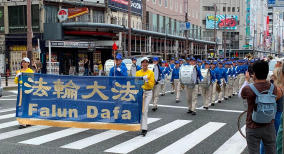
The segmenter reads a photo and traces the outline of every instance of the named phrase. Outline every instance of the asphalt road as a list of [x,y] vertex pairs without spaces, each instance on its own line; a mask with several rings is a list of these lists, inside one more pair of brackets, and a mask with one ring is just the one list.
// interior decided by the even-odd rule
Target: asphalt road
[[[220,153],[221,154],[232,154],[247,153],[246,143],[245,139],[241,136],[237,129],[237,120],[240,114],[245,110],[241,100],[235,96],[230,99],[217,104],[214,107],[210,106],[208,111],[203,109],[203,100],[201,96],[198,96],[197,115],[187,114],[187,107],[185,91],[181,92],[181,103],[175,103],[175,94],[167,92],[166,96],[160,96],[159,101],[158,110],[155,112],[151,110],[152,106],[149,107],[148,132],[147,137],[141,137],[139,132],[114,131],[110,130],[93,130],[69,128],[63,128],[40,126],[33,126],[19,130],[17,122],[15,118],[15,107],[17,95],[17,91],[6,91],[0,101],[0,154],[58,154],[103,153],[124,153],[147,154],[158,153],[175,154],[179,153],[202,154]],[[169,91],[169,82],[167,86],[167,91]]]

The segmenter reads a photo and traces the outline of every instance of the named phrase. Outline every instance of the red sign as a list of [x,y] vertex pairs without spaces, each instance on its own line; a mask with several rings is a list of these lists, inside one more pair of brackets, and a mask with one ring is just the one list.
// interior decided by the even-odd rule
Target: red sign
[[60,11],[59,9],[58,15],[58,19],[61,21],[65,21],[68,17],[68,10],[66,9],[61,9]]
[[89,12],[88,8],[69,8],[68,11],[68,19],[74,18],[85,14],[88,14]]

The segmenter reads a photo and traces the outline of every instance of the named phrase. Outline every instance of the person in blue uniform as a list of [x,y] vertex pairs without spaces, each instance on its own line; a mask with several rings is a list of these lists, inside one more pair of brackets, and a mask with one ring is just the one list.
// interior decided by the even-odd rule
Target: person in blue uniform
[[[201,74],[201,72],[199,68],[197,68],[197,77],[196,82],[197,84],[193,86],[186,86],[186,94],[188,106],[188,112],[186,113],[191,113],[192,115],[196,115],[196,110],[195,112],[196,108],[197,101],[198,87],[198,79],[202,82],[203,82],[203,78]],[[190,60],[190,64],[194,66],[196,66],[196,60],[193,56]]]
[[123,66],[122,63],[123,58],[122,57],[120,54],[117,54],[115,61],[116,65],[110,69],[109,77],[110,76],[128,76],[127,70],[126,66]]
[[202,61],[198,59],[197,60],[197,65],[196,66],[200,68],[202,67]]
[[[169,76],[171,77],[172,76],[172,72],[175,66],[174,60],[176,59],[172,58],[171,57],[169,68]],[[174,90],[175,88],[173,83],[171,86],[171,94],[174,94]]]
[[[212,85],[215,81],[214,71],[212,72],[210,68],[210,62],[205,62],[205,68],[203,68],[209,70],[212,78],[211,84],[207,87],[201,87],[202,96],[203,98],[204,106],[203,108],[207,110],[208,110],[209,104],[210,99],[211,101],[212,93]],[[212,75],[213,73],[213,77]]]
[[201,67],[201,69],[205,69],[205,67],[206,59],[203,59]]
[[239,75],[239,81],[238,85],[239,89],[240,90],[242,86],[245,81],[246,66],[244,66],[244,61],[240,60],[240,62],[239,60],[240,64],[237,71],[239,73],[238,77]]
[[[225,64],[225,68],[228,79],[228,82],[230,80],[232,73],[230,65],[230,62],[226,62]],[[226,101],[229,97],[229,92],[230,86],[228,83],[224,88],[224,97]],[[231,96],[230,97],[231,99]]]
[[[211,101],[211,105],[214,106],[216,102],[216,89],[217,83],[219,79],[219,76],[217,74],[216,67],[218,63],[217,62],[213,62],[212,64],[211,62],[211,68],[212,84],[212,92]],[[216,80],[213,80],[214,79]]]
[[165,96],[165,91],[167,79],[167,76],[169,72],[169,68],[165,66],[165,61],[162,61],[162,66],[160,67],[160,71],[162,75],[161,83],[160,81],[162,94],[161,96]]
[[217,70],[216,68],[216,72],[219,77],[218,84],[220,85],[221,91],[218,95],[218,103],[222,103],[220,102],[224,99],[222,99],[224,88],[228,82],[227,77],[226,69],[224,68],[223,67],[223,63],[221,62],[219,62],[219,66]]
[[137,71],[141,70],[141,67],[135,63],[137,63],[137,58],[133,57],[132,60],[132,64],[135,64],[136,65],[136,69]]
[[180,67],[184,65],[183,63],[183,59],[179,59]]
[[184,65],[190,65],[190,58],[188,58],[187,57],[186,62]]
[[180,70],[180,66],[178,65],[180,65],[179,61],[176,61],[175,64],[175,66],[173,70],[172,69],[171,84],[174,85],[176,94],[176,102],[177,104],[180,100],[180,96],[181,86],[179,74]]
[[233,61],[232,72],[233,70],[233,77],[234,81],[233,82],[233,90],[232,94],[233,96],[237,95],[238,87],[238,83],[239,81],[237,77],[238,73],[237,75],[237,67],[238,69],[237,62],[235,61]]

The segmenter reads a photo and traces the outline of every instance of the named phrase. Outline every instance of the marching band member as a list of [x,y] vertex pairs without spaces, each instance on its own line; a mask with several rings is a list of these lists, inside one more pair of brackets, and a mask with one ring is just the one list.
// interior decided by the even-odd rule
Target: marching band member
[[[187,113],[192,113],[192,115],[196,115],[196,110],[195,112],[197,102],[198,86],[198,85],[194,85],[194,87],[186,86],[186,94],[188,106],[189,109]],[[202,77],[200,69],[197,66],[197,77],[201,80],[199,81],[203,82],[203,77]],[[196,61],[194,57],[193,56],[190,60],[190,65],[194,65],[194,66],[196,65]],[[196,83],[198,84],[198,79],[195,80],[197,80]]]
[[226,86],[225,83],[226,85],[228,81],[227,78],[227,74],[225,68],[223,68],[223,63],[221,62],[219,62],[219,67],[220,68],[216,69],[217,76],[219,76],[218,84],[220,85],[221,91],[218,95],[218,103],[221,103],[222,99],[222,95],[224,94],[222,94],[224,90],[224,87],[222,86]]
[[205,69],[205,67],[206,59],[203,59],[203,62],[201,66],[201,69]]
[[116,57],[115,61],[116,65],[110,69],[109,77],[110,76],[128,76],[127,69],[127,67],[125,66],[123,66],[122,61],[123,58],[122,58],[121,54],[117,54]]
[[174,85],[176,93],[177,93],[176,98],[176,102],[177,104],[180,100],[180,98],[181,84],[179,78],[179,74],[180,70],[179,61],[176,61],[175,64],[175,66],[172,72],[171,83],[173,85]]
[[[225,64],[225,68],[228,79],[228,82],[230,78],[232,73],[231,71],[231,67],[230,69],[229,65],[230,67],[229,62],[226,62]],[[225,87],[224,85],[224,97],[226,101],[228,98],[230,86],[228,83]]]
[[141,70],[141,67],[135,63],[137,63],[137,58],[133,57],[132,59],[132,63],[135,64],[136,68],[136,72],[137,71]]
[[[169,74],[170,76],[170,72],[171,74],[175,66],[174,61],[176,59],[172,58],[171,57],[169,68],[169,72],[170,70]],[[174,94],[174,90],[175,88],[173,83],[171,86],[171,94]]]
[[[249,62],[249,66],[247,67],[250,67],[251,65],[251,68],[254,62],[254,60],[250,60]],[[250,78],[250,82],[248,83],[253,83],[253,78]],[[282,68],[282,65],[281,66]]]
[[180,67],[184,65],[183,63],[183,59],[179,59]]
[[246,69],[244,65],[242,64],[245,63],[241,60],[238,62],[240,62],[240,66],[239,66],[237,71],[239,74],[239,86],[238,84],[239,90],[240,90],[245,80],[245,75]]
[[[235,73],[232,65],[234,64],[230,61],[229,63],[228,61],[230,72],[230,79],[234,82],[235,77]],[[233,95],[233,87],[234,89],[233,85],[229,85],[229,90],[228,91],[229,93],[228,94],[230,99]]]
[[[218,79],[219,75],[218,77],[217,74],[215,67],[217,66],[217,62],[213,62],[212,64],[211,62],[211,72],[212,80],[213,80],[212,82],[212,92],[211,101],[211,105],[213,106],[215,105],[216,93],[216,86]],[[215,79],[214,81],[213,78]]]
[[155,66],[154,69],[154,74],[155,76],[155,71],[158,71],[159,77],[157,79],[159,80],[155,81],[155,84],[152,92],[153,92],[152,98],[153,100],[153,109],[151,110],[156,111],[157,109],[157,104],[159,96],[160,89],[161,87],[159,83],[161,79],[162,75],[162,71],[158,63],[159,63],[159,58],[157,57],[153,57],[153,64],[158,66],[158,70],[155,70]]
[[238,83],[239,81],[237,77],[238,73],[237,75],[237,71],[238,65],[237,67],[236,61],[233,61],[233,65],[232,70],[233,68],[233,75],[234,73],[233,78],[234,78],[233,85],[233,95],[232,93],[233,96],[237,95]]
[[160,96],[165,96],[165,92],[167,77],[168,72],[169,74],[169,68],[165,66],[165,61],[162,61],[162,66],[160,67],[162,74],[161,87],[162,95]]
[[[29,68],[30,60],[30,59],[26,57],[22,59],[21,65],[22,69],[17,71],[16,72],[16,76],[14,80],[15,83],[18,84],[20,76],[23,74],[21,73],[34,73],[32,69]],[[25,128],[31,125],[24,125],[20,124],[19,129]],[[21,84],[21,81],[20,82]]]
[[148,69],[149,61],[150,60],[146,57],[145,57],[141,59],[142,70],[136,72],[136,77],[143,77],[144,83],[144,84],[142,87],[144,91],[145,98],[144,99],[144,108],[142,113],[141,126],[142,131],[141,134],[143,136],[145,136],[147,133],[148,126],[147,126],[148,108],[149,105],[151,101],[152,97],[152,90],[154,86],[155,83],[154,78],[154,72]]
[[[212,92],[212,84],[211,85],[208,87],[201,87],[202,95],[204,103],[204,107],[202,108],[208,109],[210,98],[211,100]],[[205,69],[208,69],[210,71],[212,78],[212,83],[213,83],[215,80],[214,71],[210,70],[210,62],[205,62]]]
[[[204,65],[201,60],[197,59],[197,63],[196,67],[199,68],[200,71],[203,65]],[[198,94],[200,97],[201,93],[201,88],[202,87],[198,86]]]
[[184,65],[190,65],[190,58],[188,58],[187,57],[186,62]]

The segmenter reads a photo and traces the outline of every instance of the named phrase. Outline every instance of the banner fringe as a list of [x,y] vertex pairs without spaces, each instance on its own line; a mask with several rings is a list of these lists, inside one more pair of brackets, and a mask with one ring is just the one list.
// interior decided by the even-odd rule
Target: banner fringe
[[107,129],[116,130],[133,131],[140,131],[140,124],[127,124],[109,123],[90,122],[79,122],[69,121],[45,120],[39,119],[21,118],[16,118],[20,124],[33,125],[43,125],[57,127],[72,127],[79,128],[98,129]]

